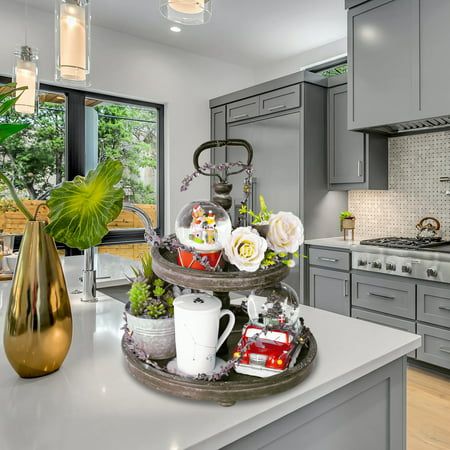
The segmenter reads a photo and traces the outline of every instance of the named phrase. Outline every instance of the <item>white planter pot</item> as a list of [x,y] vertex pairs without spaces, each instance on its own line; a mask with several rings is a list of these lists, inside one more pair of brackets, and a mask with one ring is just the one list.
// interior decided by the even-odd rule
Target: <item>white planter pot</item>
[[129,313],[128,306],[126,312],[128,327],[132,334],[132,338],[136,345],[141,349],[152,359],[169,359],[174,357],[176,353],[175,342],[175,327],[173,318],[155,319],[137,317]]

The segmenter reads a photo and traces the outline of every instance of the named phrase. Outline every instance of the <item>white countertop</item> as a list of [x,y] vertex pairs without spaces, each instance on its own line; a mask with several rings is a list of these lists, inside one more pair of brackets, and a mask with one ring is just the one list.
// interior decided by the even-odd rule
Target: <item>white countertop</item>
[[343,236],[337,236],[339,237],[322,238],[305,240],[305,244],[313,246],[329,247],[334,248],[349,250],[358,245],[359,245],[360,241],[365,238],[357,238],[354,240],[344,240]]
[[[89,450],[94,449],[123,450],[164,449],[173,450],[189,448],[212,449],[219,448],[248,434],[304,406],[400,357],[420,346],[420,336],[304,306],[302,314],[318,341],[318,353],[312,373],[298,386],[284,393],[260,400],[244,401],[226,409],[214,403],[188,401],[158,393],[138,383],[127,372],[120,346],[123,304],[102,295],[98,304],[82,304],[77,295],[72,295],[74,333],[71,349],[61,369],[54,374],[41,378],[25,380],[18,377],[8,363],[2,348],[0,355],[0,450]],[[3,327],[9,284],[3,282],[0,291],[0,320]]]

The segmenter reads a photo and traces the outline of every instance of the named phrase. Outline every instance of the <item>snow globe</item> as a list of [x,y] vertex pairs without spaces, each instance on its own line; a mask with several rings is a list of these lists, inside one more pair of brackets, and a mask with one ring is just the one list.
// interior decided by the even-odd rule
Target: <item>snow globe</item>
[[[202,257],[206,257],[211,267],[215,268],[221,263],[224,244],[230,235],[232,228],[231,221],[226,211],[220,206],[214,203],[207,201],[195,201],[189,203],[183,207],[176,218],[175,227],[175,233],[180,243],[185,246],[193,249]],[[178,264],[183,267],[200,270],[206,269],[195,257],[193,253],[187,250],[178,249]]]
[[266,326],[281,326],[285,324],[294,327],[298,326],[300,314],[300,303],[299,298],[296,292],[292,287],[285,283],[281,282],[271,286],[257,289],[252,291],[247,300],[247,311],[251,322]]

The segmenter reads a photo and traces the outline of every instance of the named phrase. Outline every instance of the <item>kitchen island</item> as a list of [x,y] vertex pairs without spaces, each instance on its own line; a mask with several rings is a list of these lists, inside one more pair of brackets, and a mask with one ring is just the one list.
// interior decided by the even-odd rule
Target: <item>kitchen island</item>
[[[74,329],[73,342],[66,360],[59,371],[46,377],[26,380],[20,379],[9,365],[2,348],[0,352],[0,450],[47,450],[134,449],[169,449],[263,448],[319,450],[360,450],[405,449],[405,413],[406,354],[421,345],[419,336],[304,306],[302,314],[317,339],[318,353],[313,370],[306,380],[295,388],[278,395],[254,401],[242,401],[227,409],[214,403],[189,401],[157,393],[138,383],[127,373],[121,349],[123,304],[102,294],[97,304],[81,303],[78,295],[71,295]],[[2,283],[0,291],[0,320],[3,327],[10,283]]]

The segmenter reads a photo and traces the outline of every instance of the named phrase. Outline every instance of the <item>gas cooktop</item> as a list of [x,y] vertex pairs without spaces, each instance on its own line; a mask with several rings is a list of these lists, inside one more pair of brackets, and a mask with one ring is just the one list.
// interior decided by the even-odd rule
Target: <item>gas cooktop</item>
[[381,238],[371,239],[361,241],[360,244],[363,245],[368,245],[380,247],[403,249],[417,250],[421,250],[433,248],[434,251],[439,249],[435,247],[445,246],[450,244],[450,241],[446,241],[436,237],[432,238],[414,238],[392,237],[385,237]]

